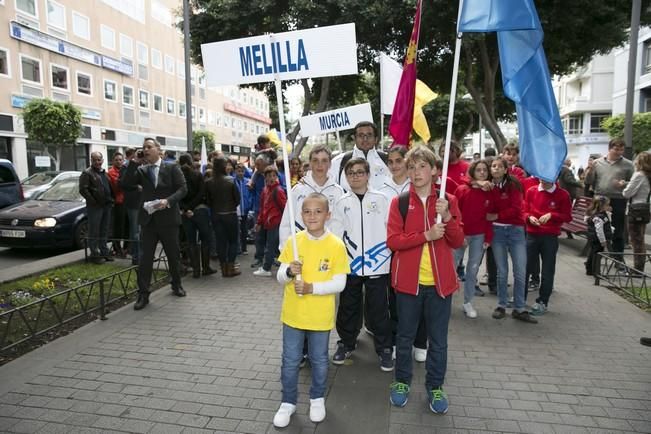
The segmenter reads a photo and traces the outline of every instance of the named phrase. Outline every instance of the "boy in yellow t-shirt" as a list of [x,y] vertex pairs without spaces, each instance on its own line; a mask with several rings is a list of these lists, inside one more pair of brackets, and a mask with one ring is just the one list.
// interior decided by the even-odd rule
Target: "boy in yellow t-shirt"
[[[296,409],[299,365],[303,358],[303,345],[306,338],[308,342],[308,355],[312,369],[312,382],[310,390],[310,421],[315,422],[322,422],[326,415],[324,398],[328,371],[328,348],[330,331],[335,325],[335,296],[345,288],[346,277],[350,270],[345,247],[342,241],[325,228],[325,223],[331,217],[327,197],[319,193],[311,193],[303,200],[301,215],[306,229],[296,234],[296,242],[300,261],[294,261],[293,243],[288,239],[278,259],[281,263],[277,275],[278,282],[285,284],[281,318],[283,325],[283,346],[281,376],[282,390],[282,402],[272,422],[278,428],[286,427]],[[300,280],[296,279],[297,274],[301,276]]]

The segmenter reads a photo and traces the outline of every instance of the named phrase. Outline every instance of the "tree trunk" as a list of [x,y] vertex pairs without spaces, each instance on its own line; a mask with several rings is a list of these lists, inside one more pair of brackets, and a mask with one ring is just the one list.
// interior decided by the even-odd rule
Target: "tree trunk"
[[466,45],[464,50],[466,67],[465,84],[476,105],[478,113],[481,117],[484,127],[488,130],[492,137],[499,152],[507,142],[507,141],[500,128],[495,117],[495,85],[496,75],[499,64],[499,59],[496,53],[491,57],[488,53],[485,39],[482,39],[477,43],[483,70],[482,85],[483,92],[482,93],[473,81],[474,73],[474,66],[473,47],[470,43]]
[[[332,77],[325,77],[321,79],[321,86],[320,97],[315,110],[315,113],[323,112],[326,108],[330,85]],[[310,103],[313,95],[307,84],[307,80],[302,80],[303,87],[305,92],[305,100],[303,112],[303,116],[309,114],[310,108]],[[296,156],[300,155],[309,137],[302,137],[294,147],[292,154],[292,156]],[[297,124],[292,132],[293,136],[292,138],[294,141],[300,130],[300,123]]]
[[59,147],[56,147],[56,155],[52,155],[49,150],[49,148],[47,145],[43,145],[43,151],[55,164],[55,170],[59,171],[60,169],[60,159],[61,151]]

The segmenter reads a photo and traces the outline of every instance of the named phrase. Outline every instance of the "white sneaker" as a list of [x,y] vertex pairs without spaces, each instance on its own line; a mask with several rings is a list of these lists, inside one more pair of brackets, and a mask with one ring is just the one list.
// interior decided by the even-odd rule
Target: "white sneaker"
[[281,403],[281,404],[273,419],[273,425],[279,428],[283,428],[288,426],[290,422],[291,416],[295,413],[296,409],[296,405],[288,403]]
[[463,306],[463,310],[465,314],[467,317],[472,319],[477,318],[477,312],[473,307],[471,303],[464,303]]
[[421,363],[426,361],[427,354],[427,350],[425,349],[414,347],[414,360]]
[[315,423],[321,422],[325,419],[326,415],[325,403],[324,398],[318,398],[316,399],[310,399],[310,409],[309,416],[311,421]]
[[487,285],[488,283],[488,275],[486,272],[479,280],[478,284],[481,285]]
[[271,271],[267,271],[260,267],[259,269],[253,272],[254,277],[255,276],[268,277],[272,276],[272,275]]

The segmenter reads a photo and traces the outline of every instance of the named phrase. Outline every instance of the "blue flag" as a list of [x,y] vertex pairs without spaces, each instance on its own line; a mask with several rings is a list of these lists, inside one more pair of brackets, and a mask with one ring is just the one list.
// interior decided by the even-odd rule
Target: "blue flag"
[[567,147],[557,105],[551,84],[550,74],[542,45],[543,32],[533,0],[464,0],[458,27],[458,32],[498,32],[498,42],[504,94],[516,103],[519,132],[520,159],[523,167],[530,174],[546,181],[555,182],[567,154]]

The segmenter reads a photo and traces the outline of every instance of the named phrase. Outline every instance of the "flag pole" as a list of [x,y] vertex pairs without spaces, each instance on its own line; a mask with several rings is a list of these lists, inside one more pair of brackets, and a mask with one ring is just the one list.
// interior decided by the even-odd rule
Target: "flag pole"
[[[460,57],[462,34],[458,30],[459,23],[463,4],[463,0],[460,0],[458,13],[456,39],[455,45],[453,69],[453,73],[450,94],[450,99],[445,144],[444,142],[445,148],[441,178],[440,198],[445,198],[445,193],[447,181],[448,166],[449,160],[450,144],[452,136],[452,130],[455,106]],[[442,223],[442,216],[438,214],[437,223]]]
[[[381,150],[384,150],[384,142],[385,138],[384,133],[384,116],[382,107],[381,106],[380,113],[380,136]],[[381,104],[382,106],[382,101]]]
[[[280,77],[278,72],[275,73],[275,83],[279,120],[281,144],[284,166],[288,172],[290,166],[288,153],[284,142],[286,135],[282,94],[282,89]],[[298,261],[299,257],[297,249],[296,237],[295,214],[291,184],[290,179],[286,179],[287,201],[287,205],[289,213],[290,227],[294,261]],[[270,37],[272,45],[276,42],[273,34],[270,34]],[[295,277],[300,280],[300,276]]]
[[338,145],[338,149],[340,153],[344,151],[343,150],[340,138],[339,130],[338,130],[335,132],[336,136]]

